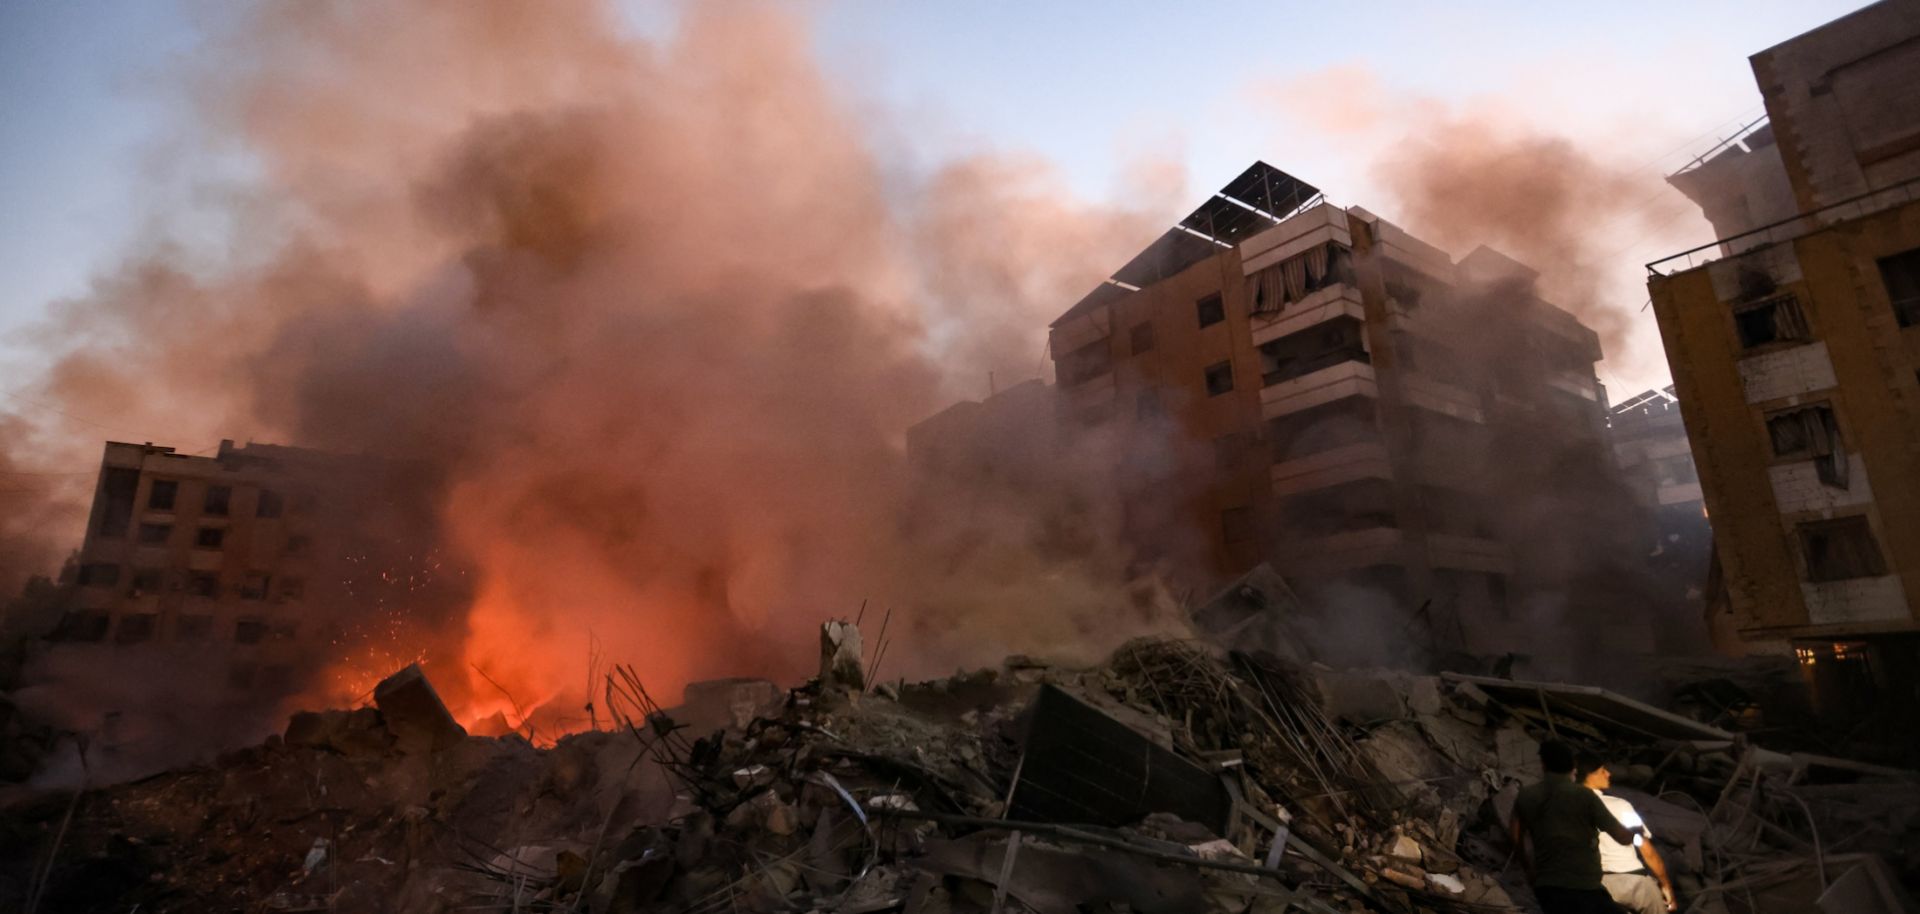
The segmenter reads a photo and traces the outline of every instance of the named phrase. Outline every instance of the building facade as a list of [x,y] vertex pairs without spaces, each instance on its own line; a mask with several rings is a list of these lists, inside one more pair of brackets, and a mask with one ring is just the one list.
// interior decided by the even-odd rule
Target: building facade
[[[1650,390],[1610,407],[1608,421],[1615,460],[1628,487],[1650,523],[1645,552],[1650,572],[1668,622],[1662,638],[1676,647],[1703,647],[1709,625],[1725,620],[1707,618],[1706,596],[1713,541],[1699,478],[1679,404],[1672,385],[1662,389]],[[1724,630],[1711,634],[1724,641],[1731,633]]]
[[[1415,642],[1435,653],[1525,651],[1538,635],[1533,622],[1570,614],[1581,600],[1602,600],[1620,576],[1601,571],[1595,555],[1626,555],[1597,542],[1630,525],[1620,493],[1605,440],[1605,394],[1593,371],[1601,354],[1595,332],[1538,296],[1533,271],[1487,248],[1458,260],[1365,209],[1328,204],[1313,186],[1258,162],[1054,322],[1050,339],[1065,435],[1111,434],[1121,462],[1138,462],[1120,477],[1131,541],[1144,553],[1226,580],[1265,560],[1305,595],[1326,604],[1387,604],[1404,626],[1368,635]],[[1618,625],[1607,636],[1643,642],[1646,631]],[[1159,446],[1168,439],[1194,442],[1184,453]]]
[[1799,654],[1804,665],[1848,666],[1864,674],[1873,663],[1910,663],[1920,606],[1920,94],[1920,2],[1878,3],[1753,56],[1751,63],[1768,112],[1761,144],[1738,141],[1670,180],[1702,205],[1722,239],[1650,265],[1649,286],[1712,523],[1728,629],[1747,650]]

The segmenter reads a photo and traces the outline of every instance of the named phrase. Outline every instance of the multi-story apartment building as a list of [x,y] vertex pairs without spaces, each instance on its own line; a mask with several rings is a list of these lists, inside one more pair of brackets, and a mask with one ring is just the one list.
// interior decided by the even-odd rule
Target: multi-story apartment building
[[[1133,467],[1121,476],[1132,543],[1221,580],[1268,560],[1306,594],[1330,603],[1381,600],[1399,609],[1407,629],[1375,633],[1382,638],[1421,641],[1440,651],[1526,651],[1540,624],[1618,590],[1623,577],[1607,563],[1639,553],[1611,546],[1630,524],[1605,445],[1605,395],[1593,371],[1601,354],[1595,332],[1538,296],[1533,271],[1485,247],[1459,260],[1365,209],[1326,203],[1315,187],[1258,162],[1055,321],[1050,332],[1063,424],[1069,435],[1108,433]],[[1614,624],[1604,635],[1639,643],[1646,627]],[[1159,446],[1169,438],[1200,443],[1183,451]]]
[[[350,457],[291,447],[223,441],[213,456],[192,456],[150,444],[106,443],[92,510],[64,613],[45,647],[45,675],[57,689],[77,671],[141,670],[155,678],[132,690],[117,688],[117,698],[138,705],[142,694],[165,694],[183,710],[267,702],[302,684],[302,680],[396,620],[388,614],[427,612],[449,589],[429,586],[436,560],[423,549],[434,540],[420,468],[366,457]],[[89,713],[113,711],[92,694],[82,702]]]
[[[1649,567],[1670,624],[1664,634],[1673,645],[1697,644],[1708,629],[1702,625],[1713,538],[1691,449],[1675,391],[1670,387],[1649,390],[1611,407],[1608,420],[1615,460],[1641,510],[1650,520],[1645,550]],[[1730,637],[1730,629],[1711,632],[1716,639]],[[1705,619],[1709,625],[1725,620]]]
[[1796,652],[1821,684],[1830,671],[1857,684],[1913,667],[1920,612],[1920,91],[1920,2],[1889,0],[1860,10],[1751,57],[1768,120],[1669,180],[1700,203],[1722,239],[1650,265],[1649,285],[1712,524],[1730,627],[1751,651]]

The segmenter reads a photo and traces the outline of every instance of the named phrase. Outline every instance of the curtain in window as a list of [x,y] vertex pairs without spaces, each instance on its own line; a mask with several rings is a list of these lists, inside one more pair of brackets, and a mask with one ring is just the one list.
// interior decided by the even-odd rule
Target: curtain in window
[[1324,285],[1328,277],[1328,268],[1329,254],[1327,245],[1321,245],[1307,251],[1303,257],[1310,287],[1316,289]]
[[1803,340],[1811,338],[1811,333],[1803,312],[1795,298],[1787,296],[1779,300],[1773,308],[1776,339],[1789,340]]
[[1283,309],[1288,300],[1281,265],[1276,265],[1260,270],[1249,278],[1253,303],[1252,314],[1277,313]]
[[1287,302],[1297,302],[1304,298],[1307,292],[1307,265],[1304,257],[1294,257],[1280,264],[1284,278]]

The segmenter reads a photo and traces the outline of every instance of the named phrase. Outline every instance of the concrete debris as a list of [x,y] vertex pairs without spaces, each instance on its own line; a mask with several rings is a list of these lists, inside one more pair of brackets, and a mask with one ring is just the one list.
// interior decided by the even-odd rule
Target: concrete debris
[[1067,670],[1030,657],[941,681],[899,684],[889,700],[859,690],[858,630],[835,622],[822,630],[822,678],[785,693],[757,680],[725,680],[689,688],[684,708],[657,708],[630,668],[609,677],[607,709],[621,725],[535,747],[522,737],[460,734],[420,669],[408,668],[381,685],[376,707],[295,714],[283,736],[207,765],[84,793],[40,793],[0,805],[0,909],[15,910],[44,871],[41,911],[90,912],[233,910],[683,912],[1278,912],[1430,914],[1533,909],[1504,834],[1518,786],[1538,778],[1537,745],[1556,736],[1611,760],[1618,793],[1643,814],[1689,911],[1711,914],[1788,910],[1907,911],[1920,853],[1920,783],[1898,770],[1759,748],[1743,735],[1707,741],[1689,727],[1585,689],[1327,669],[1185,641],[1136,640],[1099,667]]

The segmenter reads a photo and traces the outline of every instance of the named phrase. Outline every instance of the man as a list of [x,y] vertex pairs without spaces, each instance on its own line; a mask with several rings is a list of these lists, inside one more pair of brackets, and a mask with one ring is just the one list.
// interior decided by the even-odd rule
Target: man
[[1624,845],[1632,843],[1634,832],[1619,822],[1596,794],[1575,781],[1575,756],[1570,747],[1556,739],[1542,743],[1539,753],[1545,776],[1542,781],[1522,789],[1514,805],[1511,834],[1537,898],[1545,914],[1619,914],[1619,910],[1603,886],[1598,843],[1602,831]]
[[1632,914],[1660,914],[1677,910],[1676,897],[1662,858],[1651,840],[1651,834],[1629,801],[1602,793],[1611,786],[1611,773],[1604,760],[1583,752],[1576,760],[1576,776],[1584,786],[1600,796],[1603,803],[1620,823],[1641,830],[1630,845],[1619,842],[1609,835],[1598,835],[1603,886],[1615,902]]

